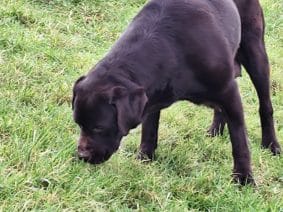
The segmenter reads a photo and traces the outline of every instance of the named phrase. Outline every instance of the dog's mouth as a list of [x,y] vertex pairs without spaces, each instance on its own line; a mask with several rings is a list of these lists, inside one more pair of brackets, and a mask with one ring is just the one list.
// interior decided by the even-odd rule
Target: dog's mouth
[[95,153],[97,154],[89,153],[77,153],[79,159],[84,161],[85,162],[92,164],[100,164],[108,160],[109,160],[112,155],[112,153],[108,152],[103,153],[105,154],[101,154]]

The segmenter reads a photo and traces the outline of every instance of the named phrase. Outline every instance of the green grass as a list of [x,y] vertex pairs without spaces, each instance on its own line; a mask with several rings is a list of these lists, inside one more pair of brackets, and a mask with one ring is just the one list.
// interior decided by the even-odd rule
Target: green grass
[[[188,210],[201,211],[283,211],[283,157],[272,157],[270,153],[260,148],[261,133],[258,112],[258,102],[254,88],[245,72],[239,82],[243,99],[252,155],[252,164],[255,178],[258,184],[257,188],[246,187],[240,188],[231,182],[232,157],[229,136],[226,129],[223,137],[209,138],[204,135],[211,121],[212,111],[204,107],[198,107],[185,102],[179,103],[162,112],[157,160],[149,164],[143,164],[134,159],[140,139],[140,128],[134,130],[123,141],[120,150],[108,162],[98,166],[92,166],[76,160],[73,156],[76,146],[79,130],[72,120],[70,101],[73,82],[103,57],[145,1],[141,0],[130,1],[124,0],[89,0],[2,0],[0,6],[0,165],[0,211],[20,211],[35,210],[58,211],[184,211]],[[266,43],[272,70],[272,100],[274,105],[277,137],[282,146],[283,136],[283,7],[281,0],[261,0],[266,18]]]

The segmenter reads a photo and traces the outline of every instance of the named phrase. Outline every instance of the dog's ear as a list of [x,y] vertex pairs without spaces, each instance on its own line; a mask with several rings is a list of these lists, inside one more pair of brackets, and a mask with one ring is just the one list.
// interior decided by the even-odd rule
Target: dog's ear
[[74,103],[76,95],[76,88],[79,82],[80,82],[86,78],[85,76],[81,76],[75,83],[73,87],[73,91],[72,104],[72,110],[74,110]]
[[127,135],[130,129],[131,129],[137,126],[142,121],[142,117],[146,103],[147,103],[148,99],[143,88],[139,87],[132,90],[132,89],[128,90],[127,88],[119,86],[116,86],[110,90],[109,103],[115,105],[117,109],[117,120],[119,129],[122,133],[123,136]]

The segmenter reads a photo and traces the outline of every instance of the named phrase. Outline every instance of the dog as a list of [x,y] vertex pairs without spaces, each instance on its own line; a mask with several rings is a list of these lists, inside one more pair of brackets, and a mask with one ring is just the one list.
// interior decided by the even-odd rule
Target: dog
[[[263,42],[263,26],[261,8],[256,0],[254,7],[241,1],[223,0],[209,0],[205,1],[189,0],[150,0],[134,19],[106,56],[85,76],[80,77],[75,83],[73,90],[73,97],[72,104],[74,121],[80,126],[81,132],[78,144],[78,154],[79,158],[93,164],[98,164],[108,160],[119,147],[121,138],[127,135],[131,129],[142,123],[142,136],[138,158],[152,158],[157,147],[159,118],[161,110],[180,100],[187,100],[197,104],[207,105],[215,109],[215,116],[210,132],[215,134],[222,128],[223,123],[227,122],[231,140],[234,163],[233,179],[241,184],[249,183],[254,184],[250,162],[250,155],[248,144],[241,100],[235,78],[240,72],[241,63],[245,66],[250,74],[261,100],[261,118],[263,122],[264,140],[264,147],[268,147],[277,154],[281,149],[276,139],[273,127],[272,110],[269,94],[268,63]],[[261,56],[265,56],[266,65],[264,71],[261,66],[264,61]],[[254,54],[261,55],[258,59],[254,59]],[[251,60],[259,63],[254,70],[255,65]],[[248,16],[239,16],[249,11]],[[256,47],[262,49],[260,53]],[[249,31],[249,25],[253,30]]]

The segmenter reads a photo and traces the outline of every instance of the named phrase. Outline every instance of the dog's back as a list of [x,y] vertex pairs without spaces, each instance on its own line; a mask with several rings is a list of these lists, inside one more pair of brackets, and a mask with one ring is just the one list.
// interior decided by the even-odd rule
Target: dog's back
[[[138,14],[114,47],[113,51],[118,47],[120,51],[120,45],[127,44],[127,49],[132,47],[128,45],[130,43],[134,44],[139,42],[139,44],[149,42],[153,44],[159,40],[166,39],[167,42],[172,40],[184,46],[183,44],[199,43],[207,47],[203,42],[210,42],[205,35],[209,34],[213,36],[212,30],[216,31],[217,35],[222,32],[227,40],[229,46],[234,53],[238,49],[240,38],[240,20],[235,3],[231,0],[212,0],[208,1],[190,0],[180,0],[176,1],[172,0],[151,0]],[[189,48],[192,46],[186,46]]]
[[[149,78],[155,79],[162,71],[162,75],[170,75],[171,81],[189,85],[188,90],[192,91],[196,90],[200,91],[210,89],[208,88],[201,88],[201,84],[213,87],[221,86],[234,77],[233,69],[235,55],[240,43],[240,20],[237,9],[232,0],[205,0],[201,1],[197,0],[153,0],[148,3],[134,19],[127,29],[113,47],[103,62],[112,67],[118,67],[124,63],[142,79],[150,84],[154,83],[149,80]],[[185,96],[188,91],[183,91]],[[149,72],[144,70],[151,70],[149,77]]]

